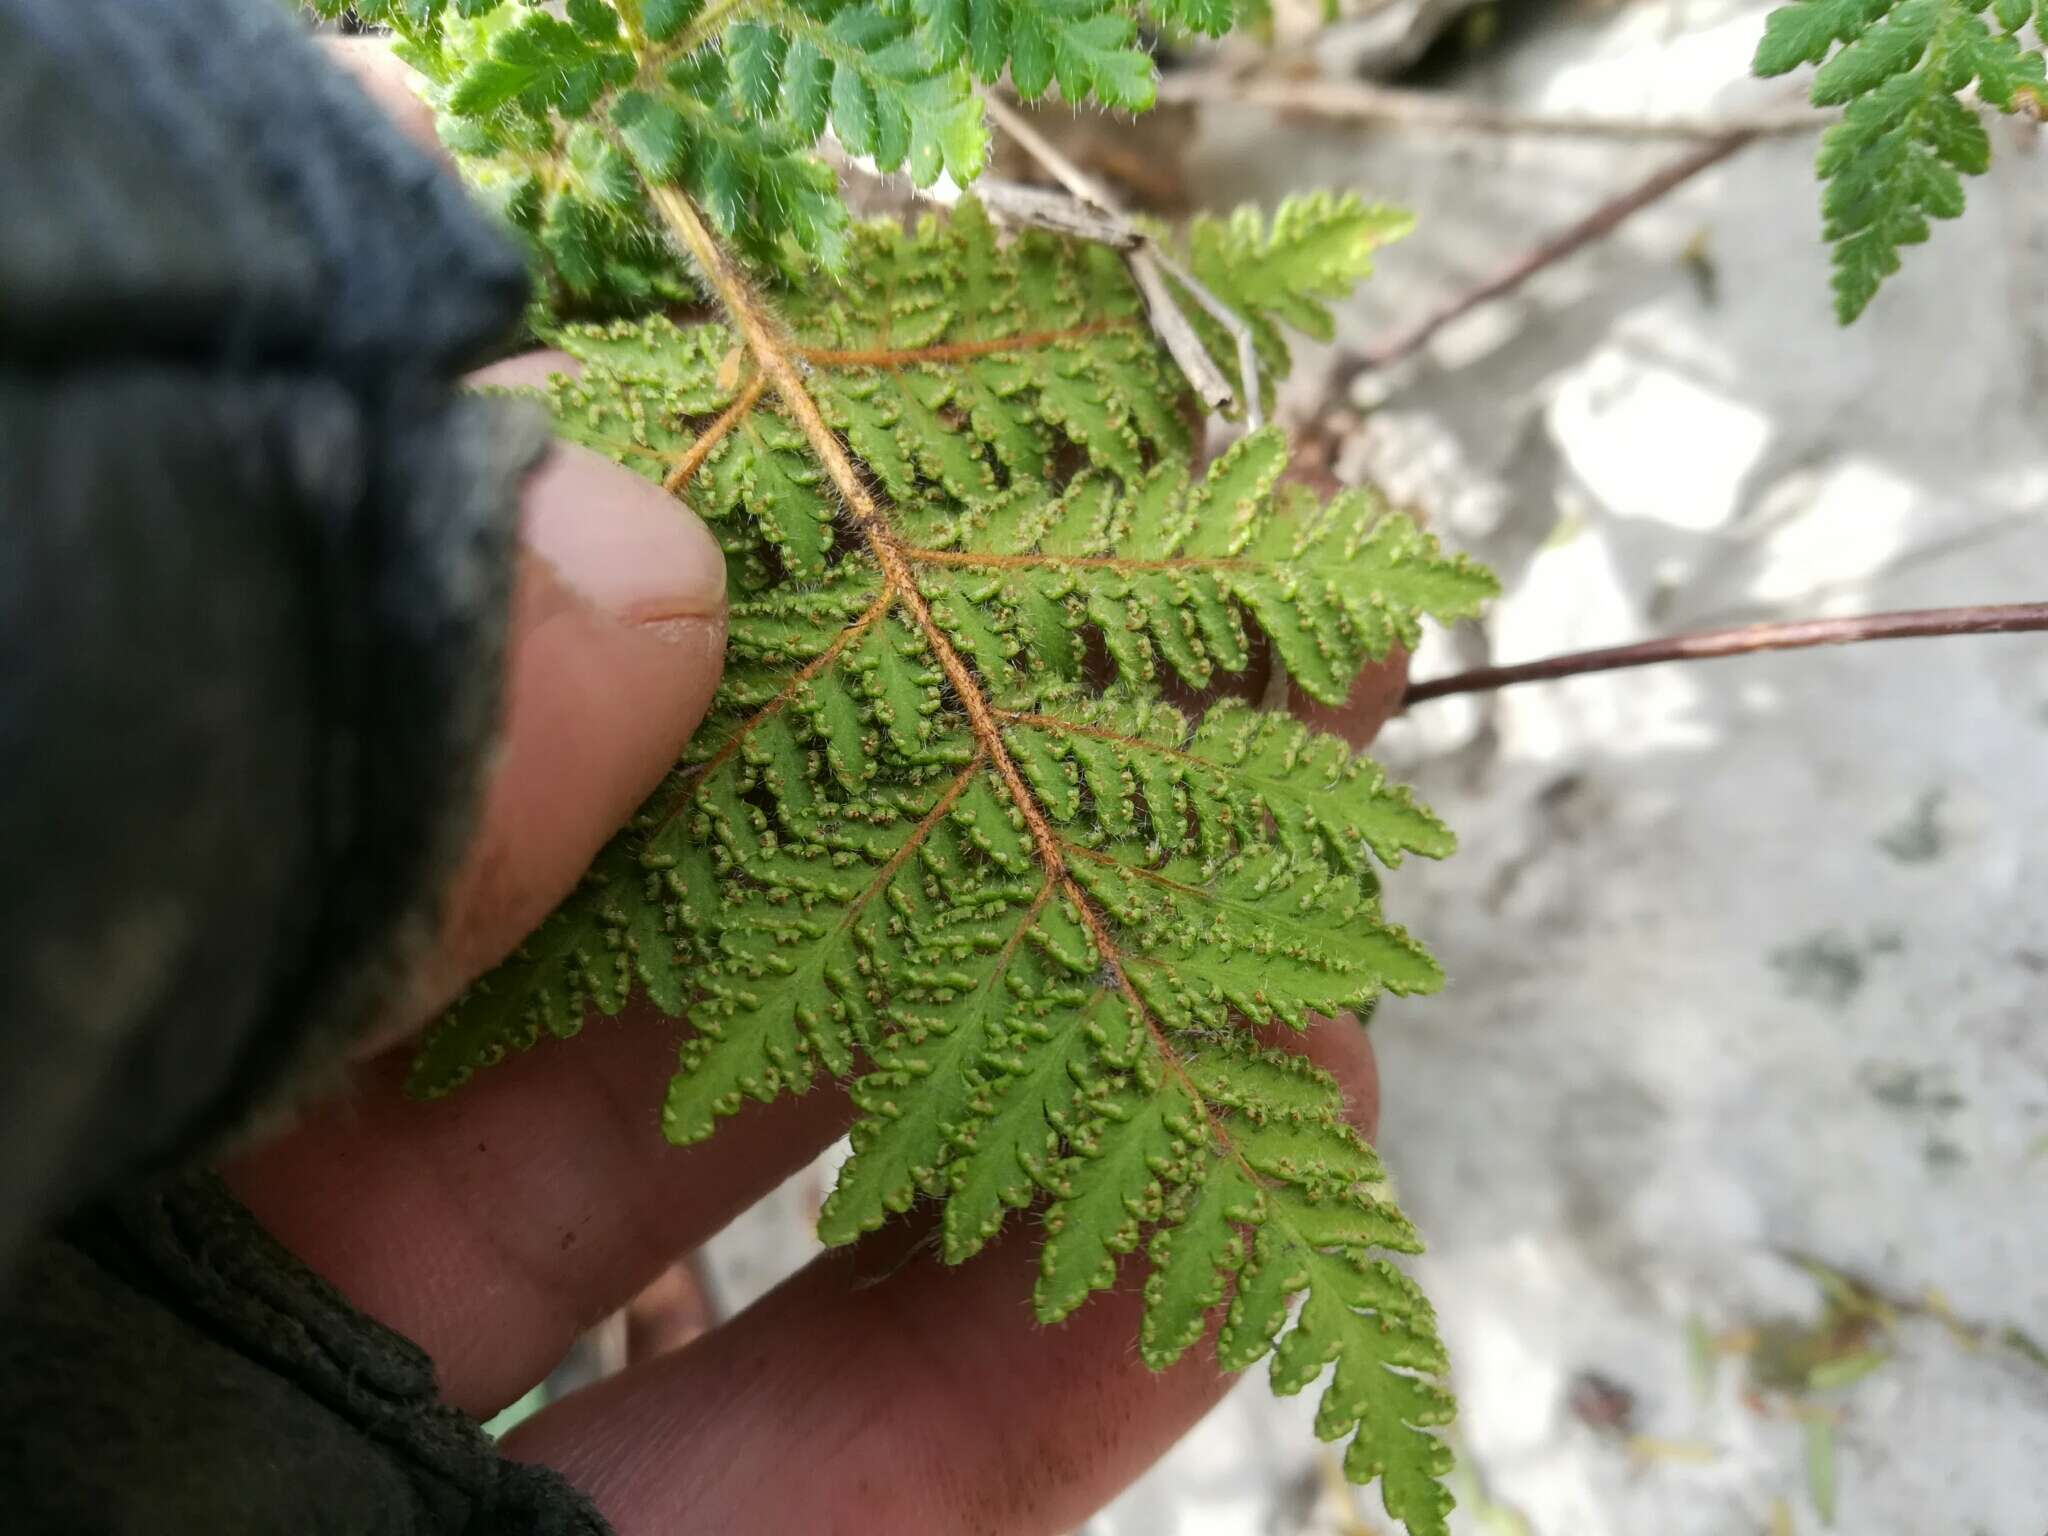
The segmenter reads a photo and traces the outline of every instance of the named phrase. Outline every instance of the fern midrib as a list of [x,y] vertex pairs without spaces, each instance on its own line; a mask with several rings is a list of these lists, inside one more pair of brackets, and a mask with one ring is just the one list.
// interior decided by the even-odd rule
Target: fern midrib
[[1054,878],[1064,878],[1065,866],[1051,828],[1006,749],[980,684],[931,614],[892,529],[837,436],[825,420],[758,297],[709,232],[687,197],[671,187],[650,188],[653,203],[703,270],[711,286],[736,323],[748,347],[858,523],[883,577],[882,603],[901,603],[926,641],[966,715],[970,730],[1022,815],[1045,869]]
[[757,0],[756,14],[780,27],[793,38],[806,42],[837,67],[852,69],[864,78],[873,73],[862,50],[849,47],[831,32],[829,27],[802,13],[770,0]]
[[1182,557],[1152,560],[1137,560],[1114,556],[1071,556],[1055,554],[1004,554],[898,546],[905,559],[914,564],[968,568],[1008,570],[1041,570],[1096,569],[1117,572],[1255,571],[1261,568],[1256,562],[1226,558]]
[[[758,4],[760,0],[714,0],[700,16],[672,38],[650,48],[642,34],[633,41],[647,68],[657,70],[705,45],[723,32],[727,26],[741,19],[740,13]],[[634,0],[634,9],[638,10],[638,0]]]
[[912,829],[901,846],[893,852],[859,895],[848,905],[834,934],[842,934],[849,930],[872,901],[888,887],[902,867],[918,850],[949,813],[983,768],[983,758],[977,754],[955,777],[933,806]]
[[1914,73],[1920,75],[1926,86],[1918,95],[1907,115],[1906,125],[1912,130],[1911,137],[1917,141],[1922,117],[1938,93],[1948,55],[1952,50],[1951,31],[1964,16],[1974,14],[1962,10],[1953,1],[1944,7],[1943,19],[1938,22],[1930,36],[1927,51]]
[[1119,331],[1135,329],[1122,321],[1095,321],[1067,327],[1011,335],[909,348],[840,349],[793,347],[793,351],[806,362],[825,367],[871,367],[891,369],[927,364],[944,364],[1015,352],[1027,352]]
[[1942,71],[1951,47],[1949,33],[1962,11],[1951,1],[1943,7],[1942,16],[1930,33],[1926,52],[1917,65],[1905,73],[1919,78],[1922,88],[1918,90],[1897,131],[1909,146],[1921,143],[1920,122],[1934,98],[1938,95]]
[[692,443],[663,481],[663,489],[672,495],[679,495],[723,439],[741,423],[765,392],[768,382],[765,376],[757,373],[735,399]]
[[[1101,913],[1068,871],[1061,842],[1008,752],[997,720],[980,684],[931,614],[888,521],[807,388],[770,314],[684,194],[670,186],[650,185],[650,200],[673,234],[696,261],[751,352],[852,513],[884,576],[877,611],[900,602],[918,627],[952,687],[986,763],[995,770],[1025,824],[1047,878],[1073,906],[1134,1018],[1141,1020],[1167,1073],[1183,1086],[1218,1146],[1258,1188],[1269,1183],[1244,1160],[1129,978],[1120,951]],[[811,675],[830,663],[822,656],[803,670]],[[721,748],[720,760],[736,748],[737,740]]]
[[[833,666],[846,651],[861,640],[875,624],[881,621],[893,604],[893,594],[886,588],[858,618],[844,626],[826,648],[796,671],[772,699],[758,708],[708,760],[687,770],[693,778],[707,779],[727,762],[753,732],[787,708],[807,683]],[[665,831],[684,813],[689,801],[687,796],[659,825],[656,832]]]

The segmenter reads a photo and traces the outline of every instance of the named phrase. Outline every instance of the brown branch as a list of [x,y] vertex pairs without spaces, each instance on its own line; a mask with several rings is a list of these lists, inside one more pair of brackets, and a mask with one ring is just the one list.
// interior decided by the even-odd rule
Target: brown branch
[[912,348],[833,349],[794,346],[793,351],[811,365],[825,367],[861,367],[892,368],[963,361],[1025,350],[1045,349],[1065,341],[1085,339],[1128,327],[1117,321],[1091,321],[1063,328],[1022,333],[1010,336],[936,344]]
[[1516,684],[1681,661],[1706,660],[1771,651],[1926,637],[2048,631],[2048,603],[2019,603],[1891,612],[1833,619],[1811,619],[1699,632],[1562,655],[1515,665],[1481,668],[1409,686],[1402,707],[1446,696],[1495,689]]
[[766,375],[756,374],[739,396],[699,436],[675,464],[663,481],[663,489],[677,496],[690,481],[720,441],[734,429],[754,407],[767,387]]
[[1340,386],[1347,386],[1361,374],[1391,365],[1421,349],[1444,327],[1487,302],[1509,293],[1533,276],[1610,233],[1627,219],[1754,141],[1755,130],[1740,130],[1705,143],[1524,254],[1493,277],[1449,301],[1406,332],[1352,359],[1352,366],[1341,374]]
[[[1229,403],[1231,391],[1170,291],[1165,280],[1169,276],[1234,340],[1246,423],[1254,431],[1263,425],[1257,356],[1251,328],[1154,239],[1132,224],[1108,191],[1032,125],[1022,112],[994,93],[983,94],[984,111],[999,127],[1058,181],[1085,213],[1102,217],[1084,220],[1108,226],[1094,231],[1069,227],[1065,219],[1055,218],[1048,227],[1120,248],[1156,335],[1210,412],[1221,412]],[[994,208],[993,187],[985,183],[982,194]]]
[[1733,118],[1686,117],[1634,118],[1518,111],[1471,98],[1348,80],[1316,79],[1245,79],[1214,71],[1163,76],[1158,87],[1159,104],[1210,103],[1267,107],[1285,114],[1402,130],[1466,132],[1524,136],[1657,140],[1721,139],[1736,134],[1786,136],[1818,133],[1835,120],[1831,115],[1808,108]]

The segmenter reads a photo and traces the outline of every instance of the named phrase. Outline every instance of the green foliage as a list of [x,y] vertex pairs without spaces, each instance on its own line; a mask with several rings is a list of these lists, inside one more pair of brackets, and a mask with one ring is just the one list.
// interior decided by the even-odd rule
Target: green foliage
[[[1039,1316],[1055,1322],[1131,1263],[1149,1266],[1142,1352],[1163,1367],[1219,1319],[1224,1355],[1238,1369],[1272,1349],[1294,1293],[1310,1299],[1275,1358],[1275,1385],[1294,1391],[1335,1363],[1320,1422],[1415,1533],[1445,1530],[1442,1358],[1426,1303],[1370,1250],[1417,1248],[1326,1073],[1255,1043],[1246,1023],[1294,1028],[1441,983],[1436,963],[1383,913],[1377,867],[1452,849],[1444,826],[1342,742],[1232,700],[1190,710],[1169,697],[1240,678],[1266,645],[1310,696],[1341,701],[1360,667],[1416,640],[1419,617],[1473,614],[1494,584],[1364,490],[1325,501],[1280,481],[1285,441],[1267,429],[1198,471],[1187,388],[1144,324],[1142,302],[1113,252],[1037,233],[1004,244],[971,200],[947,220],[855,230],[841,282],[786,284],[769,293],[819,413],[878,493],[875,528],[840,496],[795,415],[748,372],[743,337],[720,321],[562,325],[548,337],[582,365],[547,394],[564,434],[680,490],[726,547],[734,592],[728,670],[712,715],[681,766],[520,954],[471,989],[423,1045],[415,1086],[441,1093],[481,1065],[620,1008],[636,989],[690,1026],[663,1118],[674,1141],[699,1141],[747,1103],[846,1079],[860,1113],[851,1157],[820,1218],[827,1242],[849,1242],[920,1199],[939,1202],[945,1256],[965,1261],[1022,1208],[1044,1206]],[[1386,214],[1324,199],[1195,229],[1191,242],[1261,325],[1313,317],[1366,263]]]
[[[446,138],[478,185],[533,246],[553,312],[634,311],[688,295],[690,284],[651,226],[636,190],[605,161],[623,154],[650,180],[685,189],[722,234],[758,262],[839,267],[846,257],[846,218],[832,175],[811,151],[828,129],[847,152],[927,187],[944,174],[963,186],[982,173],[989,143],[975,84],[1003,76],[1028,100],[1057,88],[1065,100],[1136,112],[1153,105],[1157,72],[1138,38],[1141,0],[573,0],[558,11],[518,0],[312,0],[320,14],[348,11],[393,30],[405,57],[430,79]],[[1232,25],[1233,9],[1217,0],[1155,0],[1150,14],[1184,29],[1219,35]]]
[[[1819,64],[1811,94],[1816,105],[1845,107],[1843,118],[1824,136],[1816,168],[1823,181],[1824,236],[1834,244],[1836,310],[1845,324],[1862,314],[1884,280],[1900,269],[1900,248],[1928,240],[1931,220],[1959,217],[1965,205],[1962,178],[1988,169],[1991,145],[1973,104],[1961,98],[1974,86],[1976,100],[2005,112],[2039,109],[2048,79],[2039,40],[2048,16],[2045,0],[1802,0],[1772,13],[1752,66],[1759,75],[1777,76],[1805,64]],[[2030,26],[2036,42],[2021,37]]]
[[[1197,219],[1190,232],[1188,264],[1199,282],[1250,323],[1262,369],[1268,377],[1285,377],[1292,363],[1282,324],[1325,344],[1334,338],[1334,322],[1325,301],[1342,298],[1371,271],[1374,252],[1408,233],[1414,221],[1405,210],[1365,203],[1352,194],[1318,193],[1286,201],[1268,227],[1254,209],[1242,209],[1230,220]],[[1233,354],[1221,328],[1191,303],[1182,304],[1225,369],[1235,366]]]

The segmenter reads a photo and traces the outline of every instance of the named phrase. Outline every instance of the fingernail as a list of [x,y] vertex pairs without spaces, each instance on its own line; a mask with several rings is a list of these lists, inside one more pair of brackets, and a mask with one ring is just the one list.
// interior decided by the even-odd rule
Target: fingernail
[[713,534],[695,514],[658,487],[587,450],[557,444],[526,488],[524,534],[529,547],[548,561],[565,583],[591,604],[621,621],[667,637],[692,627],[687,621],[719,617],[725,608],[725,560]]

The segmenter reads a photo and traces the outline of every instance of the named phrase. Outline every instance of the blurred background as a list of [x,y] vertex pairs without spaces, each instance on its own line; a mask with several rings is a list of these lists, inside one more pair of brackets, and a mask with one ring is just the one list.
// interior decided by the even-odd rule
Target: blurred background
[[[1833,1528],[1878,1536],[2041,1536],[2048,1528],[2048,778],[2048,646],[1985,636],[1828,650],[1597,676],[1417,705],[1374,749],[1460,831],[1461,854],[1390,878],[1389,910],[1435,948],[1452,980],[1443,997],[1382,1007],[1374,1026],[1386,1090],[1381,1146],[1431,1250],[1416,1269],[1440,1309],[1461,1402],[1457,1532],[1505,1536],[1784,1536]],[[2034,123],[1990,118],[1995,167],[1852,330],[1833,322],[1811,162],[1824,121],[1792,81],[1748,77],[1768,4],[1718,0],[1353,0],[1330,26],[1313,2],[1274,13],[1272,46],[1170,51],[1163,110],[1137,124],[1033,120],[1134,208],[1169,216],[1329,186],[1407,206],[1418,224],[1341,316],[1334,345],[1304,350],[1279,412],[1325,479],[1375,481],[1501,573],[1507,593],[1484,626],[1428,639],[1415,678],[1714,625],[2040,597],[2048,567],[2048,175]],[[1312,1440],[1313,1396],[1279,1402],[1254,1378],[1086,1536],[1378,1536],[1391,1526]],[[805,1259],[829,1166],[812,1170],[727,1232],[627,1328],[685,1330],[744,1305]]]

